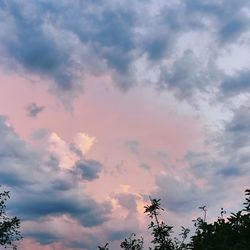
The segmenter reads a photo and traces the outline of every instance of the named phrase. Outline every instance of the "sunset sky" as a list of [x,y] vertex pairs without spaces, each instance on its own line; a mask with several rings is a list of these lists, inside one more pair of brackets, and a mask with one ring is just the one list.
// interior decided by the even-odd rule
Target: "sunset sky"
[[143,213],[143,208],[149,201],[149,197],[161,198],[164,209],[163,218],[179,232],[182,225],[192,227],[192,220],[201,215],[198,206],[206,205],[208,209],[208,220],[216,219],[222,206],[229,213],[241,207],[244,193],[250,182],[250,0],[104,0],[0,0],[0,178],[1,190],[11,190],[11,198],[7,205],[9,214],[21,218],[21,229],[24,239],[19,244],[20,250],[95,250],[98,244],[110,242],[110,250],[117,250],[120,241],[134,232],[145,236],[146,242],[151,240],[146,233],[149,220]]

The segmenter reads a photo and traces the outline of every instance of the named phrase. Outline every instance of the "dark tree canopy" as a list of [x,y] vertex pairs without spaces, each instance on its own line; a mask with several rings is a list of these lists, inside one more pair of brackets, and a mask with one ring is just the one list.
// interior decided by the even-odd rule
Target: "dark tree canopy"
[[13,217],[11,218],[7,216],[6,211],[6,203],[10,196],[8,191],[2,191],[4,192],[0,192],[0,246],[4,246],[2,247],[7,248],[9,247],[13,249],[17,249],[16,244],[15,246],[14,242],[19,240],[22,238],[19,230],[20,226],[20,221],[17,217]]
[[[225,212],[223,208],[221,208],[220,215],[215,222],[209,223],[206,220],[206,216],[207,210],[205,206],[199,207],[203,212],[204,214],[203,218],[200,217],[194,220],[195,232],[193,236],[191,236],[189,242],[186,243],[187,238],[190,231],[189,229],[182,227],[182,231],[179,235],[181,236],[180,240],[172,236],[173,231],[173,227],[168,225],[163,221],[159,221],[160,212],[162,209],[160,203],[160,199],[150,199],[150,204],[145,207],[145,213],[150,217],[151,221],[148,228],[151,232],[152,238],[150,250],[250,250],[250,191],[248,188],[245,192],[246,196],[246,200],[243,204],[244,208],[237,212],[231,214],[228,218],[224,218]],[[140,250],[145,249],[143,246],[143,238],[136,239],[134,234],[121,243],[121,248],[128,250]],[[99,247],[99,249],[108,250],[108,243],[103,248]]]

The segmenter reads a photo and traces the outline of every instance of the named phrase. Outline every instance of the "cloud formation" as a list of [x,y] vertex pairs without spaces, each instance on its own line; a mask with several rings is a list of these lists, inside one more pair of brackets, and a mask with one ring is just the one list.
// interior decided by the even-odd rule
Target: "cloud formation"
[[26,107],[26,111],[28,116],[33,118],[37,117],[38,114],[42,112],[43,112],[44,108],[45,108],[44,106],[40,106],[37,104],[33,102],[31,103]]
[[[99,1],[79,0],[72,5],[71,1],[29,0],[2,0],[0,4],[0,17],[1,25],[0,36],[1,70],[17,73],[42,84],[63,101],[71,102],[93,81],[98,81],[88,96],[85,119],[99,116],[110,121],[98,124],[101,119],[90,119],[93,125],[88,123],[88,131],[96,131],[101,143],[109,142],[92,153],[103,160],[89,159],[90,151],[97,141],[95,137],[82,132],[75,134],[81,124],[67,126],[67,121],[58,114],[63,122],[52,133],[45,126],[52,127],[58,122],[43,121],[44,129],[37,130],[33,137],[37,146],[33,146],[18,136],[5,117],[0,117],[0,182],[12,190],[13,198],[10,202],[10,211],[25,222],[25,236],[37,239],[33,248],[43,245],[72,248],[94,249],[93,244],[106,239],[114,240],[120,239],[137,230],[140,224],[132,214],[138,214],[139,195],[128,191],[128,186],[142,194],[144,186],[151,195],[162,199],[164,207],[178,219],[178,215],[186,213],[190,216],[202,204],[234,206],[227,201],[235,195],[227,190],[239,190],[249,183],[250,123],[249,100],[250,73],[249,62],[245,59],[250,55],[249,44],[250,2],[246,0],[126,1]],[[181,137],[187,133],[178,132],[180,121],[185,125],[179,127],[185,131],[186,116],[205,124],[201,133],[205,140],[197,146],[195,140],[183,146]],[[98,192],[100,177],[104,178],[107,189],[113,192],[107,201],[97,201],[86,192],[90,187],[101,196]],[[38,117],[45,107],[33,102],[26,107],[27,116]],[[116,97],[110,88],[110,82],[124,93],[134,87],[133,98],[129,94],[125,97],[120,93]],[[184,116],[174,124],[178,127],[172,134],[167,123],[174,116]],[[115,120],[125,114],[121,131]],[[73,241],[69,232],[62,232],[63,228],[75,228]],[[63,138],[61,130],[65,130],[65,138],[75,135],[70,143]],[[99,87],[102,83],[101,77],[108,79],[101,92]],[[19,131],[31,125],[21,121]],[[178,147],[187,152],[173,156]],[[119,184],[126,188],[125,193],[117,191]],[[35,127],[40,119],[28,119]],[[137,117],[138,127],[134,128],[133,117]],[[126,222],[121,223],[118,207]],[[79,111],[76,116],[85,111],[76,105]],[[164,120],[164,125],[155,125],[155,116],[158,124]],[[41,221],[47,225],[38,230]],[[111,157],[107,152],[110,148],[114,150]],[[138,184],[138,176],[146,182]],[[40,118],[51,111],[46,109]],[[243,45],[245,53],[238,53]],[[124,142],[121,148],[117,141]],[[145,141],[153,146],[145,146]],[[110,176],[118,177],[111,181]],[[149,117],[141,119],[142,114]],[[56,224],[57,230],[51,230]],[[15,120],[13,115],[10,120]]]
[[[6,188],[12,190],[13,196],[8,206],[10,213],[14,214],[20,218],[23,222],[45,220],[53,216],[59,217],[64,215],[68,216],[85,228],[101,225],[108,220],[111,212],[111,205],[108,201],[100,204],[84,192],[84,185],[85,181],[92,181],[98,177],[98,173],[102,170],[102,165],[96,161],[83,159],[79,162],[75,161],[76,167],[73,166],[70,170],[61,167],[60,164],[61,159],[59,159],[49,151],[43,151],[47,153],[42,153],[38,151],[19,137],[8,123],[6,117],[0,117],[0,134],[2,139],[0,145],[0,169],[1,183]],[[56,233],[44,240],[45,233],[34,232],[28,236],[36,238],[40,242],[46,244],[53,242],[57,240]],[[61,146],[62,141],[58,144],[54,144],[54,149]],[[69,153],[65,150],[64,154]]]
[[[125,90],[140,83],[142,78],[148,82],[157,83],[156,87],[160,86],[173,91],[181,98],[189,98],[194,94],[218,87],[221,81],[225,82],[228,76],[223,79],[214,77],[218,72],[216,58],[232,44],[237,44],[240,39],[248,37],[249,17],[246,11],[249,7],[249,2],[244,0],[240,1],[193,1],[162,3],[158,6],[151,1],[126,4],[121,2],[117,3],[111,0],[104,3],[89,1],[79,1],[69,8],[69,3],[65,1],[56,2],[39,0],[35,3],[31,1],[2,1],[0,15],[3,28],[0,34],[0,47],[3,55],[2,64],[52,80],[50,89],[59,96],[69,95],[76,96],[83,89],[84,75],[101,75],[110,74],[120,89]],[[200,53],[198,44],[190,42],[196,36],[204,37],[205,49]],[[229,85],[236,86],[240,92],[241,88],[232,77]],[[156,73],[163,70],[163,74]],[[224,92],[224,87],[219,90]],[[154,73],[154,77],[148,77]]]

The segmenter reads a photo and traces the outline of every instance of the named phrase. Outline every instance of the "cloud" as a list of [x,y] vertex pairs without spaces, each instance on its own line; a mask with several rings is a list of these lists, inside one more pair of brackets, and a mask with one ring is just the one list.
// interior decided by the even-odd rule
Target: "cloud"
[[223,122],[223,127],[215,133],[213,138],[209,138],[207,150],[195,152],[188,152],[181,163],[183,165],[181,170],[177,170],[177,166],[175,167],[176,171],[173,173],[161,173],[156,176],[156,190],[152,194],[154,197],[161,198],[164,206],[167,210],[175,213],[179,213],[195,211],[199,205],[205,204],[210,206],[211,214],[215,212],[214,207],[226,204],[231,211],[235,208],[236,204],[231,204],[227,202],[234,199],[233,194],[234,190],[240,190],[244,191],[248,186],[250,157],[249,156],[250,149],[249,136],[250,129],[249,124],[250,111],[249,107],[241,106],[233,110],[232,118]]
[[181,57],[177,59],[171,67],[162,68],[161,73],[161,78],[158,84],[158,88],[161,89],[173,90],[177,97],[182,100],[192,100],[195,95],[200,92],[204,92],[209,91],[210,84],[218,78],[218,74],[217,70],[210,70],[212,66],[209,61],[206,63],[200,61],[198,57],[190,50],[186,50]]
[[84,155],[88,153],[88,152],[94,144],[96,142],[96,138],[95,137],[91,137],[84,133],[77,133],[74,139],[74,145],[76,149],[80,150],[80,152]]
[[242,176],[243,174],[240,169],[239,167],[232,167],[234,166],[230,167],[230,166],[228,167],[223,169],[217,172],[219,173],[216,174],[222,175],[224,177],[233,177]]
[[77,84],[76,77],[74,73],[73,65],[76,66],[75,62],[70,56],[71,51],[66,41],[58,43],[58,39],[63,38],[65,32],[57,33],[53,24],[43,19],[42,14],[47,15],[51,12],[39,0],[38,5],[34,5],[31,1],[27,2],[23,1],[21,2],[15,1],[11,3],[7,2],[4,3],[1,13],[1,19],[5,26],[14,32],[13,34],[7,34],[3,32],[1,38],[1,44],[4,49],[6,56],[10,55],[14,59],[14,63],[16,63],[29,72],[37,74],[43,77],[49,77],[53,78],[57,90],[63,92],[79,90],[80,86]]
[[[124,10],[117,11],[113,10],[108,11],[103,5],[97,5],[92,1],[84,2],[84,8],[82,8],[83,2],[78,2],[71,11],[67,11],[68,7],[66,2],[45,4],[42,0],[35,3],[23,1],[21,2],[15,1],[11,3],[5,1],[1,13],[1,19],[5,26],[15,33],[10,34],[4,30],[1,34],[1,45],[10,63],[16,63],[25,70],[43,77],[51,78],[54,82],[52,89],[59,94],[71,94],[76,95],[82,88],[82,83],[81,76],[86,72],[99,73],[103,71],[107,66],[122,74],[128,71],[131,59],[129,53],[133,46],[131,31],[132,13]],[[98,66],[99,63],[93,58],[100,58],[102,63]],[[89,67],[90,59],[92,56],[93,64]],[[98,7],[101,11],[93,10]],[[93,5],[94,9],[90,6]]]
[[239,190],[244,191],[249,184],[249,167],[250,159],[249,155],[250,149],[249,137],[250,131],[249,121],[250,113],[250,108],[246,106],[241,106],[232,111],[232,117],[223,123],[222,129],[218,130],[207,142],[208,147],[205,151],[191,152],[187,152],[182,162],[178,163],[182,165],[180,170],[176,165],[174,172],[164,173],[157,174],[155,182],[157,188],[152,193],[152,197],[161,198],[163,206],[169,211],[175,213],[190,213],[196,210],[198,206],[204,204],[209,205],[211,215],[215,212],[214,208],[218,206],[227,206],[230,211],[236,208],[237,204],[232,204],[228,201],[233,200],[233,194],[234,190]]
[[249,27],[249,20],[246,18],[238,17],[232,20],[231,20],[222,27],[220,31],[221,40],[224,42],[229,42],[227,41],[234,40],[232,41],[239,39],[241,34]]
[[[108,220],[108,215],[111,211],[111,206],[107,203],[99,204],[92,199],[87,197],[72,197],[68,194],[63,194],[59,192],[54,191],[51,189],[46,192],[45,188],[41,194],[41,192],[30,194],[31,195],[22,196],[22,199],[25,199],[25,203],[20,199],[14,201],[10,203],[10,211],[14,214],[19,217],[23,220],[37,220],[51,216],[69,215],[72,218],[79,222],[82,226],[86,227],[90,227],[97,226],[102,224]],[[51,191],[50,195],[48,195],[48,191]]]
[[249,172],[248,167],[250,160],[249,154],[250,150],[250,146],[249,139],[250,139],[249,132],[250,132],[249,121],[250,110],[249,107],[240,106],[239,108],[234,111],[233,116],[231,120],[225,124],[225,130],[223,135],[219,139],[220,146],[224,148],[223,153],[228,156],[229,160],[229,166],[233,166],[238,168],[238,171],[236,171],[236,174],[246,175]]
[[131,213],[135,215],[136,212],[137,214],[137,202],[135,202],[139,199],[137,195],[129,193],[119,193],[121,194],[117,194],[115,197],[117,200],[119,205],[123,207],[129,211]]
[[[39,151],[19,137],[8,123],[6,118],[1,116],[0,119],[0,134],[1,138],[0,147],[0,168],[1,184],[3,184],[5,189],[11,190],[11,195],[12,199],[8,202],[8,209],[10,213],[20,218],[25,224],[34,221],[47,220],[48,218],[66,216],[77,222],[83,228],[89,228],[102,225],[110,219],[112,206],[108,201],[102,202],[97,202],[86,193],[84,189],[84,183],[98,178],[98,174],[102,168],[101,164],[93,160],[82,159],[81,172],[74,171],[74,167],[71,170],[60,167],[60,160],[54,160],[49,151],[44,150]],[[40,243],[47,244],[57,241],[57,237],[52,236],[45,239],[45,234],[40,232],[33,231],[33,234],[29,237],[35,237]],[[60,138],[54,135],[53,140],[53,151],[58,145],[59,149],[64,149],[65,143],[58,139]]]
[[25,238],[27,237],[34,238],[35,238],[37,242],[42,243],[40,244],[45,245],[53,243],[59,240],[60,238],[58,237],[54,234],[52,234],[48,232],[30,232],[28,233],[24,233],[26,234],[22,236]]
[[76,162],[76,172],[81,174],[83,178],[83,179],[91,181],[95,179],[99,178],[99,173],[100,173],[102,169],[102,165],[98,162],[93,160],[81,160]]
[[[44,79],[51,79],[50,90],[57,95],[64,101],[66,95],[71,100],[83,90],[84,80],[84,75],[110,75],[115,83],[123,91],[141,83],[142,75],[153,74],[155,79],[146,79],[150,82],[162,87],[161,90],[165,89],[173,91],[179,98],[188,98],[198,91],[206,92],[208,88],[216,87],[218,82],[210,77],[216,75],[216,61],[212,62],[213,67],[205,67],[204,57],[208,60],[223,49],[222,44],[236,44],[243,34],[247,37],[247,29],[249,25],[249,18],[244,10],[249,7],[248,1],[197,1],[175,2],[158,6],[152,2],[122,3],[118,4],[112,1],[106,1],[102,3],[95,1],[79,1],[71,7],[67,1],[53,2],[46,2],[39,0],[35,4],[31,1],[3,1],[0,13],[1,22],[3,27],[0,33],[0,47],[2,54],[2,64],[12,69],[37,75]],[[206,44],[197,58],[197,51],[199,44],[187,41],[185,37],[188,34],[201,36],[206,34]],[[184,48],[190,53],[182,53]],[[169,63],[173,64],[169,70]],[[157,74],[163,70],[163,74]],[[142,72],[136,69],[143,69]]]
[[[193,103],[199,98],[208,102],[208,108],[215,104],[211,99],[222,105],[232,97],[248,93],[250,76],[248,68],[240,68],[237,74],[225,73],[223,67],[218,69],[218,58],[231,51],[232,46],[244,44],[248,46],[249,36],[249,0],[216,0],[204,1],[196,0],[159,2],[149,1],[78,1],[73,5],[67,1],[13,1],[1,1],[0,15],[1,25],[0,36],[1,66],[28,75],[27,77],[40,76],[42,84],[49,84],[49,90],[63,100],[66,95],[71,102],[84,88],[85,76],[109,76],[122,92],[138,85],[150,84],[158,90],[168,92],[179,100]],[[0,117],[0,182],[12,189],[13,198],[10,202],[10,210],[26,222],[35,221],[39,222],[55,218],[70,218],[81,228],[91,228],[93,234],[88,233],[89,239],[70,241],[68,246],[91,249],[97,240],[92,234],[103,236],[105,225],[107,239],[120,239],[136,229],[135,220],[132,215],[136,210],[137,197],[133,194],[118,194],[115,198],[120,207],[130,212],[126,227],[117,220],[108,228],[112,208],[110,202],[98,202],[86,193],[85,186],[99,178],[104,167],[102,163],[86,157],[98,139],[85,133],[77,133],[72,142],[68,142],[57,133],[44,130],[37,131],[34,136],[39,142],[39,150],[21,139],[7,122],[5,117]],[[233,118],[221,124],[221,131],[215,134],[215,138],[209,138],[209,149],[202,152],[188,152],[183,162],[179,162],[175,168],[169,169],[169,173],[158,173],[155,182],[156,191],[151,194],[163,199],[164,206],[172,212],[189,214],[204,202],[213,205],[218,200],[222,203],[227,200],[226,193],[246,183],[249,172],[249,122],[250,113],[248,108],[242,106],[238,109],[227,107]],[[57,235],[57,229],[54,235],[45,231],[35,231],[29,234],[42,244],[51,244],[67,235]],[[142,145],[138,140],[132,139],[123,143],[128,151],[136,156],[140,155]],[[27,108],[28,115],[35,118],[45,108],[32,102]],[[166,165],[167,155],[159,152],[157,160]],[[151,166],[141,162],[140,167],[150,171]]]
[[[246,30],[249,25],[249,19],[244,11],[244,7],[250,6],[248,2],[244,0],[240,1],[204,1],[202,2],[198,0],[193,1],[189,0],[186,3],[186,7],[189,12],[196,14],[201,14],[201,16],[210,18],[210,21],[213,21],[215,29],[217,33],[219,41],[223,44],[237,41],[237,40]],[[225,9],[225,3],[227,3],[227,7]],[[207,24],[208,29],[210,28]]]
[[28,116],[33,118],[38,117],[36,116],[44,110],[44,106],[40,106],[33,102],[31,103],[26,107],[26,111]]
[[180,177],[164,174],[158,176],[156,180],[156,184],[158,191],[154,192],[154,197],[161,198],[163,206],[167,208],[167,209],[176,213],[189,212],[196,209],[199,205],[204,203],[205,192],[197,187],[191,180],[185,179]]
[[232,76],[228,76],[222,81],[221,86],[222,93],[223,93],[225,97],[228,97],[233,96],[238,94],[247,93],[250,91],[250,71],[245,69],[238,72]]
[[[41,146],[46,152],[50,156],[50,160],[54,159],[59,166],[64,169],[70,169],[74,168],[77,161],[79,160],[86,161],[86,157],[89,151],[92,147],[96,141],[96,137],[91,137],[84,133],[78,133],[75,135],[72,143],[68,143],[63,139],[55,132],[51,132],[45,129],[38,129],[33,132],[33,139],[35,139],[37,143],[41,145]],[[86,162],[87,165],[90,164]]]
[[51,155],[57,159],[58,159],[60,167],[66,169],[71,169],[74,165],[78,157],[72,149],[71,151],[71,148],[69,144],[61,138],[60,137],[58,134],[54,133],[50,133],[43,139],[45,140],[45,144],[47,144],[47,150],[50,154]]

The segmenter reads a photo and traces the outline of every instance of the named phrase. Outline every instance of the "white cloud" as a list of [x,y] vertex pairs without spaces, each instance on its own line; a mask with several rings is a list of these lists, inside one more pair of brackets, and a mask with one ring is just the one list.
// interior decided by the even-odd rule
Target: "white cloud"
[[51,133],[48,138],[48,142],[47,140],[48,146],[48,150],[52,155],[58,159],[60,163],[60,167],[64,168],[65,169],[69,169],[73,167],[78,158],[76,154],[70,149],[70,145],[62,139],[55,133]]
[[78,133],[75,135],[74,142],[75,147],[81,151],[83,155],[87,154],[92,147],[96,141],[96,138],[90,136],[85,133]]

